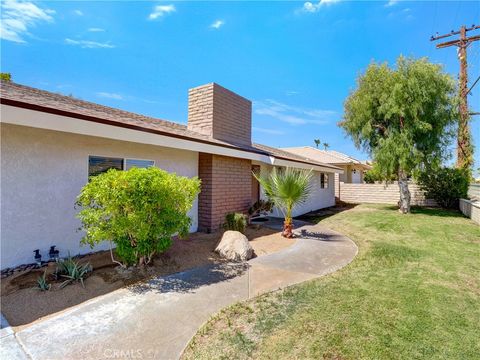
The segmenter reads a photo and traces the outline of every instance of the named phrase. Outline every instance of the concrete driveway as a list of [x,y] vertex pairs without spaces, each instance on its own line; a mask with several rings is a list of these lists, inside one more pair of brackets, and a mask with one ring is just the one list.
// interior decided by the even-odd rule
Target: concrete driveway
[[211,265],[155,279],[143,284],[121,289],[89,301],[35,323],[15,333],[2,333],[1,343],[2,353],[12,359],[177,359],[200,326],[219,310],[236,302],[248,299],[259,294],[315,278],[335,271],[351,262],[357,253],[357,247],[352,241],[342,235],[316,225],[304,225],[295,232],[301,236],[294,245],[279,252],[255,258],[244,264],[233,264]]

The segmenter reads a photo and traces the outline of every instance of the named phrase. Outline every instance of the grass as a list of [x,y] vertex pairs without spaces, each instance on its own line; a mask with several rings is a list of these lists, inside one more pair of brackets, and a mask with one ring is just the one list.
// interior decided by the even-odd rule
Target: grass
[[184,359],[417,359],[479,359],[480,339],[478,335],[480,320],[480,227],[456,212],[432,209],[414,209],[410,215],[401,215],[392,207],[373,205],[362,205],[322,220],[321,224],[349,236],[359,246],[359,254],[351,264],[334,274],[237,304],[222,311],[201,328],[184,353]]

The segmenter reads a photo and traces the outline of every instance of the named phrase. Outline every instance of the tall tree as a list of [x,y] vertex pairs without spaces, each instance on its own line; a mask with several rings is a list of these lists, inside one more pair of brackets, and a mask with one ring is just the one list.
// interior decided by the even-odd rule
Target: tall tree
[[430,63],[427,59],[413,59],[400,56],[394,69],[385,64],[372,63],[357,81],[357,87],[346,100],[344,106],[344,120],[339,124],[354,141],[357,148],[362,148],[368,152],[377,164],[379,170],[386,179],[397,173],[400,192],[399,210],[403,213],[410,212],[410,193],[407,180],[415,169],[440,163],[446,156],[446,147],[452,135],[452,126],[456,120],[457,101],[455,81],[448,74],[444,73],[440,65]]
[[315,143],[317,150],[321,142],[320,139],[314,139],[314,143]]
[[326,150],[331,146],[329,144],[325,142],[324,144],[323,142],[324,150]]

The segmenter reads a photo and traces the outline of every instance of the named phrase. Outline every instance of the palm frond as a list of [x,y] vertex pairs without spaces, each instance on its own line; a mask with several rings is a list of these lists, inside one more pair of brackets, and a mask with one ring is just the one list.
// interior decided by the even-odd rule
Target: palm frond
[[253,174],[263,188],[268,198],[282,211],[285,216],[289,216],[294,208],[304,203],[308,198],[311,192],[311,185],[312,171],[300,170],[289,168],[279,170],[275,168],[268,174]]

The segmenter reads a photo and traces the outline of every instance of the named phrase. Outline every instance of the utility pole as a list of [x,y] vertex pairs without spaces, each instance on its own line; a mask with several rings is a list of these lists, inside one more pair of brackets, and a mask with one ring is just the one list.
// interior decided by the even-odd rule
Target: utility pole
[[473,151],[472,142],[469,125],[468,95],[477,82],[468,90],[467,55],[467,49],[469,45],[475,41],[480,40],[480,35],[467,37],[467,32],[470,31],[480,29],[480,25],[473,25],[470,27],[462,26],[459,31],[452,31],[448,34],[437,36],[432,36],[430,40],[434,41],[452,36],[459,35],[459,39],[442,43],[436,45],[436,49],[454,46],[458,46],[458,56],[460,63],[460,69],[459,80],[460,86],[459,93],[460,97],[459,112],[460,116],[458,125],[457,146],[457,168],[461,168],[470,169],[473,164]]

